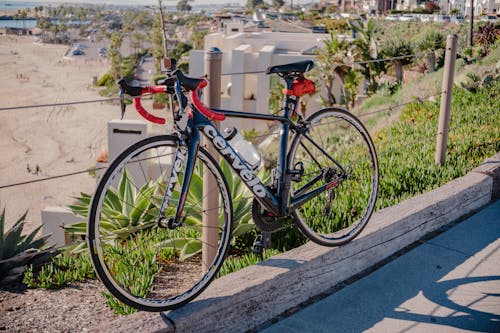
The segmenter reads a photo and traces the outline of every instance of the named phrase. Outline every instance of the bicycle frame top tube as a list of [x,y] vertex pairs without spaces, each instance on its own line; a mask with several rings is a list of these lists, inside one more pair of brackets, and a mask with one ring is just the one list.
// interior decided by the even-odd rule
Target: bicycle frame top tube
[[[263,208],[277,216],[282,216],[289,213],[290,183],[287,167],[288,135],[290,127],[294,125],[289,116],[291,111],[294,111],[298,103],[296,98],[286,95],[285,97],[282,116],[243,112],[219,109],[211,109],[214,111],[228,117],[266,120],[277,121],[281,123],[280,138],[280,143],[275,176],[276,178],[276,191],[274,194],[268,186],[263,184],[261,180],[235,150],[208,118],[204,115],[191,103],[191,108],[193,111],[190,115],[190,123],[189,127],[196,131],[202,132],[212,144],[221,156],[226,160],[233,170],[242,180],[254,195],[255,199],[260,203]],[[197,143],[191,142],[189,149],[190,153],[196,152],[199,144],[199,139],[197,135],[193,136],[196,133],[191,133],[189,136]],[[179,101],[182,100],[182,91],[180,83],[178,79],[174,87]],[[192,171],[194,159],[187,159],[186,170]],[[179,114],[185,113],[185,107],[179,102],[180,111]],[[287,89],[291,89],[292,81],[286,78]]]

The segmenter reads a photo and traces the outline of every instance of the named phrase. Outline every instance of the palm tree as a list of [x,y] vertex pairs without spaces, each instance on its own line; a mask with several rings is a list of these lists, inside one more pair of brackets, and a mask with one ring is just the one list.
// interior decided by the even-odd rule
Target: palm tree
[[163,39],[160,20],[158,16],[155,16],[153,19],[152,29],[150,31],[150,38],[153,45],[153,56],[155,60],[155,66],[156,72],[159,72],[161,68],[161,61],[164,57],[163,50]]
[[355,106],[355,100],[361,80],[360,74],[355,70],[351,70],[346,73],[345,79],[345,83],[344,85],[346,93],[347,93],[346,104],[350,101],[351,108]]
[[349,23],[351,27],[356,33],[356,38],[355,42],[357,55],[363,63],[359,64],[361,68],[360,72],[364,77],[368,83],[368,92],[372,93],[376,92],[378,85],[377,79],[386,69],[385,62],[381,61],[373,61],[379,59],[379,49],[377,41],[376,34],[378,31],[378,27],[375,20],[370,19],[365,23],[357,20]]
[[111,67],[110,74],[117,80],[121,75],[121,68],[122,56],[120,50],[121,46],[123,42],[123,36],[120,32],[116,31],[111,35],[109,47],[107,51],[107,56],[111,61]]
[[134,32],[130,37],[130,46],[134,51],[134,53],[140,53],[142,50],[142,41],[143,41],[145,37],[142,33],[138,32]]
[[422,51],[426,51],[427,59],[427,68],[428,72],[435,72],[435,64],[436,60],[435,53],[436,51],[445,47],[445,39],[443,34],[438,31],[434,30],[428,30],[421,41],[418,44],[418,48]]
[[393,38],[395,39],[388,40],[382,45],[382,49],[381,54],[386,58],[391,58],[390,63],[394,68],[397,82],[401,83],[403,79],[403,66],[413,63],[413,51],[414,53],[412,42],[403,38]]
[[337,102],[333,93],[333,86],[335,78],[338,77],[341,83],[341,94],[344,98],[345,105],[348,106],[347,94],[345,87],[345,79],[349,72],[353,71],[352,64],[355,59],[354,49],[355,47],[352,43],[345,39],[340,39],[335,35],[332,32],[329,39],[324,41],[325,48],[318,51],[317,61],[318,63],[318,70],[323,80],[327,94],[326,105],[332,105]]

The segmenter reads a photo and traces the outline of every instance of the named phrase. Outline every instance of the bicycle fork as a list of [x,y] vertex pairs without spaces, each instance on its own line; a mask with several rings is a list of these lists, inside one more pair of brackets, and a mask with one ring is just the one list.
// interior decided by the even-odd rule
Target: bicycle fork
[[[194,139],[190,141],[189,149],[182,145],[178,147],[172,166],[168,183],[163,196],[157,221],[158,226],[164,228],[174,229],[182,225],[183,221],[182,215],[194,167],[198,149],[199,139]],[[185,169],[182,182],[182,187],[179,193],[179,197],[175,215],[169,218],[165,218],[165,210],[169,202],[172,198],[175,187],[179,181],[179,176],[183,168]]]

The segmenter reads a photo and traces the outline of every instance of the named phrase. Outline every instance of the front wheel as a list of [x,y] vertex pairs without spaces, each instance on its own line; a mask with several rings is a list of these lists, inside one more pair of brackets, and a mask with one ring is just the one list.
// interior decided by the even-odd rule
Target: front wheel
[[[201,146],[195,158],[194,170],[185,200],[185,205],[177,225],[170,223],[175,215],[185,168],[175,157],[178,152],[187,158],[187,147],[178,142],[176,137],[163,135],[145,139],[129,147],[115,159],[101,179],[91,203],[87,233],[91,259],[98,276],[110,292],[122,302],[137,309],[148,311],[164,311],[181,306],[202,292],[216,275],[223,261],[231,239],[232,217],[232,205],[227,184],[217,163]],[[158,224],[159,211],[166,192],[170,198],[165,205],[165,220]],[[207,215],[211,223],[202,222]],[[171,178],[175,179],[174,184],[168,182]]]
[[320,194],[307,201],[293,212],[294,219],[301,230],[308,238],[319,244],[327,246],[337,246],[348,242],[357,236],[366,225],[374,210],[378,189],[378,163],[375,148],[368,132],[359,120],[347,111],[337,108],[325,108],[311,115],[305,122],[305,132],[296,134],[292,141],[288,157],[289,168],[301,171],[292,177],[292,199],[306,195],[326,184],[331,187]]

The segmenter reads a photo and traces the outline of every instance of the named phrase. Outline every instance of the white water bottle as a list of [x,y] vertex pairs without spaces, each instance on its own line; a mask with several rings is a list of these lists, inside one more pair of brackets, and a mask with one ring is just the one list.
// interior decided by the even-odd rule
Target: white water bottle
[[261,165],[261,157],[259,153],[252,143],[248,142],[234,127],[229,127],[224,130],[225,134],[225,138],[230,144],[234,149],[244,160],[250,167],[254,171],[258,169]]

